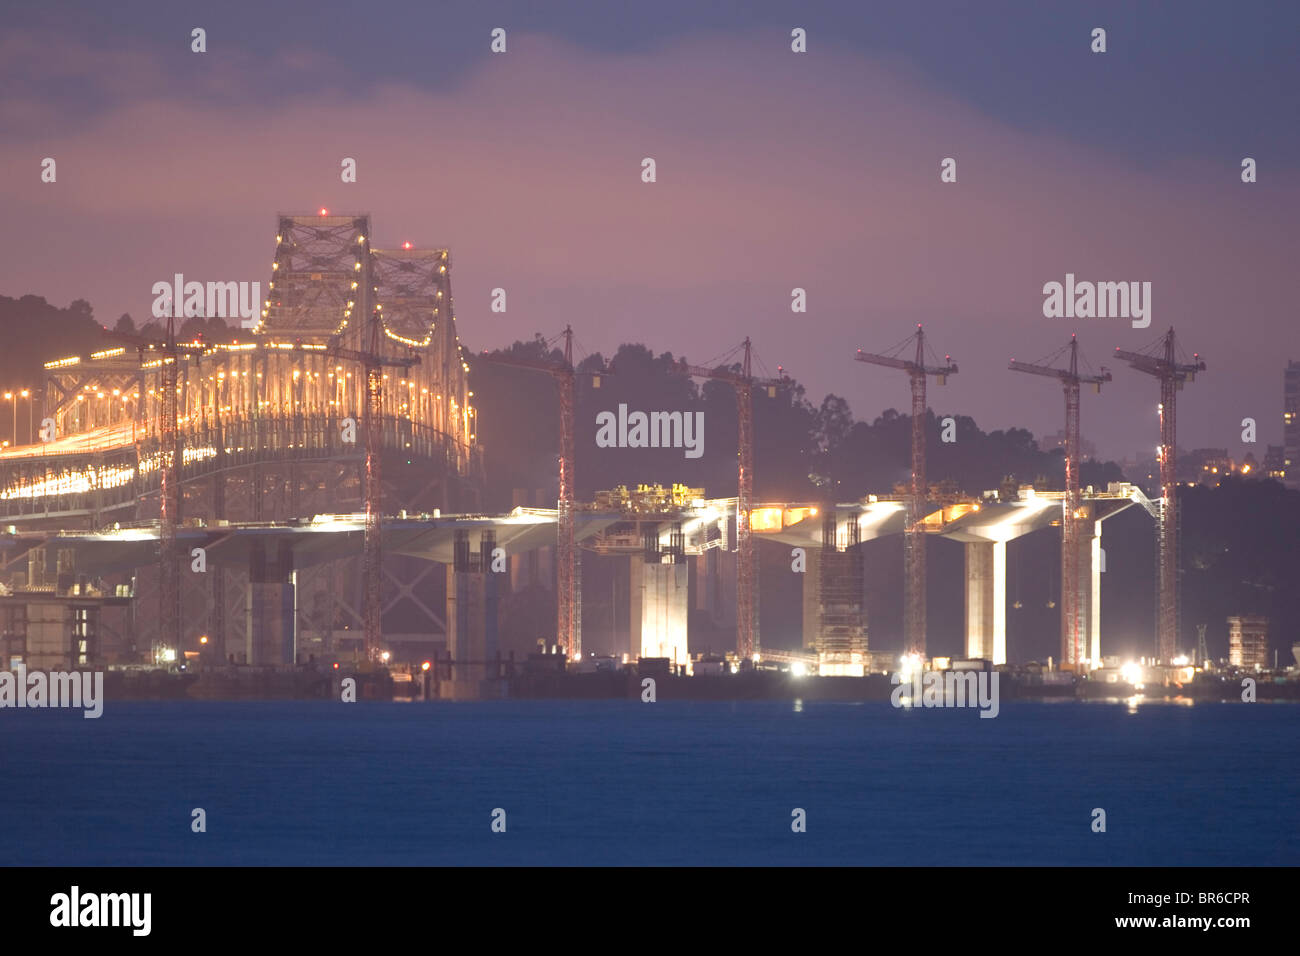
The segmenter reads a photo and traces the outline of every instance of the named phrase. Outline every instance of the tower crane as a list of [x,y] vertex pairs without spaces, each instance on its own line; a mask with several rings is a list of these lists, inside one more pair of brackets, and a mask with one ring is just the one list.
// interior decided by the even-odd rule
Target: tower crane
[[737,652],[743,662],[755,658],[759,652],[758,611],[756,596],[756,557],[754,553],[751,529],[751,512],[753,505],[753,440],[752,391],[755,386],[767,388],[770,397],[775,397],[775,390],[791,382],[779,365],[777,378],[755,377],[752,373],[752,345],[748,336],[740,347],[744,351],[740,371],[720,366],[712,368],[690,365],[683,358],[676,369],[683,374],[726,382],[732,385],[737,400],[739,442],[737,529]]
[[914,339],[915,350],[913,359],[901,359],[898,355],[866,353],[859,349],[854,359],[861,362],[905,371],[910,379],[912,399],[911,425],[912,429],[911,447],[912,471],[904,538],[904,641],[906,653],[926,656],[926,565],[923,520],[927,494],[925,428],[927,413],[926,385],[928,376],[935,376],[939,385],[945,384],[948,376],[957,373],[958,368],[949,355],[944,357],[944,364],[927,365],[924,329],[919,323],[916,332],[890,351],[899,352]]
[[182,356],[200,357],[207,347],[200,342],[193,344],[177,343],[174,315],[168,314],[164,338],[160,339],[102,328],[106,337],[136,347],[142,366],[146,361],[146,353],[159,356],[160,406],[159,413],[160,465],[159,558],[159,626],[160,642],[178,648],[180,635],[180,559],[176,552],[176,538],[181,501],[180,486],[181,454],[178,423],[177,395],[179,386],[179,363]]
[[366,389],[362,426],[365,449],[365,516],[363,546],[363,632],[366,659],[373,662],[381,652],[382,630],[381,582],[382,576],[382,456],[383,370],[386,366],[407,370],[421,361],[408,346],[405,356],[384,356],[381,349],[382,337],[381,305],[376,305],[369,322],[367,347],[365,351],[343,347],[337,336],[327,347],[324,354],[331,359],[356,363],[364,368]]
[[[559,396],[560,434],[557,539],[557,637],[563,651],[571,660],[581,659],[581,617],[578,555],[575,538],[574,515],[574,418],[576,377],[579,373],[573,365],[573,332],[571,326],[567,326],[561,334],[564,340],[563,360],[546,359],[536,360],[507,355],[482,353],[483,360],[496,364],[545,371],[554,378]],[[580,374],[592,374],[594,387],[599,387],[601,374],[608,374],[608,367]]]
[[1166,664],[1176,656],[1179,617],[1178,570],[1178,521],[1176,466],[1176,394],[1187,382],[1194,381],[1195,373],[1206,369],[1205,363],[1196,352],[1191,363],[1178,361],[1174,328],[1170,327],[1165,336],[1143,353],[1116,348],[1115,356],[1139,371],[1157,378],[1160,384],[1160,437],[1159,456],[1161,495],[1157,517],[1158,589],[1157,626],[1157,656]]
[[1068,346],[1069,360],[1067,369],[1056,369],[1048,365],[1060,352],[1041,363],[1026,363],[1012,359],[1008,366],[1011,370],[1057,379],[1062,383],[1065,397],[1065,498],[1063,502],[1061,578],[1061,664],[1079,668],[1083,657],[1084,613],[1078,557],[1078,525],[1080,506],[1079,468],[1080,460],[1080,385],[1089,384],[1099,393],[1102,384],[1111,381],[1111,373],[1103,367],[1099,375],[1080,375],[1077,339],[1073,335]]

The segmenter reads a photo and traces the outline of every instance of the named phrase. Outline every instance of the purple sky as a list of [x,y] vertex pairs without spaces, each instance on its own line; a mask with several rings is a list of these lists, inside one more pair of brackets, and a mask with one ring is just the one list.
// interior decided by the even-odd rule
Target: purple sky
[[[486,27],[474,36],[482,51],[446,82],[432,84],[415,75],[380,75],[354,87],[336,48],[286,41],[271,70],[256,54],[213,35],[207,54],[178,57],[145,43],[101,42],[66,31],[26,25],[0,35],[0,79],[19,77],[0,102],[0,203],[8,213],[0,247],[0,295],[41,294],[59,305],[87,297],[101,321],[149,314],[152,284],[180,272],[196,280],[269,280],[276,212],[371,212],[378,244],[449,245],[457,314],[462,341],[477,351],[572,324],[586,349],[610,352],[624,340],[706,361],[749,335],[769,368],[784,364],[817,402],[829,391],[845,396],[859,418],[908,405],[904,377],[852,362],[855,349],[884,350],[924,323],[938,354],[951,353],[962,372],[930,395],[936,412],[973,415],[984,429],[1020,425],[1046,435],[1063,424],[1059,387],[1005,370],[1008,359],[1037,360],[1077,335],[1092,366],[1111,365],[1116,382],[1083,401],[1084,432],[1108,458],[1155,448],[1156,383],[1109,359],[1114,347],[1143,348],[1173,323],[1187,352],[1200,351],[1210,370],[1179,397],[1180,445],[1226,447],[1237,456],[1281,441],[1281,369],[1300,353],[1293,294],[1299,190],[1292,157],[1262,155],[1248,136],[1147,157],[1115,146],[1117,123],[1095,133],[1046,104],[1042,122],[1000,117],[916,66],[906,54],[811,41],[808,55],[791,54],[787,34],[771,27],[674,34],[646,49],[603,50],[543,32],[511,31],[507,55],[488,54]],[[1150,281],[1154,323],[1140,331],[1121,319],[1044,319],[1042,285],[1071,272],[1081,279]],[[1103,74],[1123,51],[1090,55],[1084,51],[1059,67],[1078,82],[1094,69],[1107,96],[1118,95]],[[67,90],[94,89],[94,108],[69,109]],[[1260,183],[1240,183],[1241,157],[1258,159]],[[58,162],[58,183],[40,183],[40,160],[50,155]],[[1259,445],[1240,443],[1242,418],[1259,422]],[[357,159],[358,183],[340,183],[341,158]],[[938,181],[943,157],[957,159],[957,184]],[[790,292],[807,289],[809,313],[791,314]],[[508,290],[507,314],[489,311],[492,288]],[[656,159],[658,183],[641,183],[640,161]]]

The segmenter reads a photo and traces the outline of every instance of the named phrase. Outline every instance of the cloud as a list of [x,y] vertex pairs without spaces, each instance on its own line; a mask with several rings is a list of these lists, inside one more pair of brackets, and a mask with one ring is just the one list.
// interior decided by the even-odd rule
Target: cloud
[[[1211,373],[1232,384],[1231,403],[1202,401],[1184,428],[1216,436],[1245,414],[1275,419],[1275,388],[1252,385],[1259,356],[1233,346],[1243,326],[1224,320],[1249,304],[1263,336],[1283,337],[1294,186],[1239,184],[1235,158],[1139,169],[1105,149],[1001,124],[920,78],[903,61],[838,53],[795,55],[770,35],[704,36],[647,53],[604,55],[536,35],[512,34],[509,54],[485,57],[452,91],[390,82],[347,91],[325,84],[308,92],[282,93],[260,72],[210,52],[179,75],[139,51],[103,52],[69,40],[37,57],[29,35],[3,45],[35,78],[5,104],[5,116],[29,117],[43,108],[45,81],[103,85],[113,96],[92,118],[0,144],[0,196],[31,228],[1,241],[30,288],[54,298],[71,281],[104,312],[141,311],[151,279],[178,271],[226,278],[266,279],[275,211],[370,211],[379,241],[451,246],[462,336],[479,348],[575,323],[589,346],[608,351],[625,339],[694,356],[711,356],[751,334],[770,363],[790,366],[816,397],[830,390],[848,395],[861,416],[905,401],[902,384],[852,365],[853,348],[885,348],[925,320],[939,347],[958,358],[964,371],[936,400],[991,427],[1025,420],[1042,432],[1060,427],[1054,398],[1003,371],[1010,356],[1031,360],[1056,349],[1075,330],[1096,364],[1116,345],[1140,346],[1171,322],[1204,353],[1237,356]],[[1070,271],[1089,279],[1153,281],[1155,324],[1145,333],[1099,319],[1068,326],[1041,317],[1041,285]],[[1150,445],[1146,420],[1113,408],[1151,406],[1145,382],[1117,381],[1111,410],[1085,409],[1085,420],[1122,447]],[[329,75],[329,61],[304,50],[276,69]],[[60,161],[57,186],[38,184],[38,162],[46,154]],[[510,313],[488,313],[488,289],[510,291]],[[808,289],[809,314],[788,311],[793,286]],[[957,159],[958,183],[939,183],[940,159]],[[343,157],[358,160],[358,184],[338,180]],[[656,159],[658,183],[640,182],[640,162]],[[69,237],[68,223],[81,223],[85,237]]]

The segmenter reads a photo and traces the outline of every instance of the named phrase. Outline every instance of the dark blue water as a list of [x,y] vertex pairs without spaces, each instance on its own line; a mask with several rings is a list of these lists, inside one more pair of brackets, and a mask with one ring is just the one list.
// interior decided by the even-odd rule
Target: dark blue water
[[[522,701],[473,703],[179,702],[109,703],[99,721],[68,711],[0,710],[0,863],[47,865],[252,864],[866,864],[1273,865],[1300,863],[1296,815],[1300,798],[1300,706],[1288,704],[1108,704],[1007,702],[996,719],[979,719],[973,710],[896,710],[886,703]],[[1091,832],[1091,811],[1098,806],[1107,812],[1107,833]],[[207,833],[191,833],[191,809],[206,809]],[[791,833],[792,809],[807,811],[807,833]],[[490,832],[493,808],[506,810],[506,833]]]

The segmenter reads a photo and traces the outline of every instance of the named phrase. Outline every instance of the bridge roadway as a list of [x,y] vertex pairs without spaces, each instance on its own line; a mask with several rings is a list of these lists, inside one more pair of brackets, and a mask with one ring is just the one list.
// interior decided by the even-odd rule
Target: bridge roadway
[[[7,449],[0,456],[0,519],[8,523],[86,523],[90,528],[120,520],[144,498],[158,493],[161,470],[160,440],[132,422],[123,422],[61,437],[53,442]],[[259,465],[319,461],[363,463],[364,450],[359,427],[350,442],[341,424],[349,415],[295,415],[228,416],[181,428],[181,484],[227,471]],[[385,454],[440,464],[450,476],[464,471],[463,450],[454,437],[408,417],[392,415],[381,418],[380,437]],[[360,422],[359,412],[351,420]]]
[[[644,515],[580,509],[576,515],[575,537],[586,550],[629,557],[644,595],[628,610],[642,619],[632,621],[630,654],[677,657],[687,654],[687,603],[672,596],[685,582],[673,583],[673,551],[696,556],[713,549],[734,550],[735,498],[700,500],[666,514]],[[1006,542],[1060,523],[1063,495],[1022,488],[1017,501],[967,501],[937,507],[925,518],[927,532],[963,544],[965,557],[966,656],[1006,662]],[[188,564],[194,548],[202,548],[206,563],[214,568],[245,572],[260,583],[294,587],[290,572],[360,555],[364,544],[364,515],[322,515],[289,522],[194,521],[178,529],[176,559]],[[494,547],[512,558],[556,543],[556,510],[517,508],[506,515],[428,514],[385,517],[382,526],[383,552],[447,565],[455,572],[484,574]],[[844,551],[852,539],[863,541],[903,533],[906,508],[901,500],[874,500],[836,505],[831,523],[823,506],[794,503],[763,504],[753,510],[752,523],[758,537],[805,550],[808,566],[801,585],[816,595],[821,556],[828,550]],[[133,525],[86,531],[11,527],[0,536],[0,575],[32,547],[72,554],[78,576],[113,575],[158,563],[158,522],[138,522]],[[1100,660],[1101,521],[1137,503],[1150,513],[1155,507],[1133,485],[1117,484],[1100,493],[1088,488],[1081,501],[1085,529],[1091,520],[1093,533],[1083,537],[1080,566],[1091,570],[1082,580],[1089,661]],[[658,553],[669,557],[665,564],[642,560],[657,539]],[[269,554],[279,571],[275,580],[254,569],[266,563]],[[467,648],[484,660],[491,656],[491,646]],[[804,629],[821,627],[818,619],[806,620]],[[454,615],[449,608],[447,626],[450,634]]]

